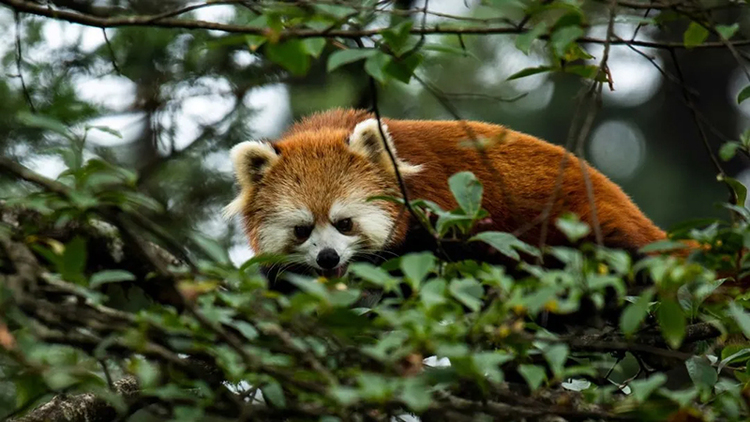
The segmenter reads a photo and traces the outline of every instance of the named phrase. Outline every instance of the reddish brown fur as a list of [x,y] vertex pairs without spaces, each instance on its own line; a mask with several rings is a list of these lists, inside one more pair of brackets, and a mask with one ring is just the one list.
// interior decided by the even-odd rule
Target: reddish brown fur
[[[580,160],[569,153],[562,180],[558,181],[561,162],[565,154],[564,149],[531,136],[496,125],[478,122],[422,121],[383,119],[395,143],[398,157],[411,164],[424,166],[422,172],[406,179],[410,199],[422,198],[433,201],[445,209],[457,207],[449,190],[447,180],[455,172],[471,170],[484,185],[483,207],[491,214],[492,222],[486,229],[513,232],[540,216],[558,186],[560,189],[549,217],[551,221],[567,211],[576,213],[584,221],[593,225],[593,211],[585,186]],[[336,109],[308,117],[291,127],[277,144],[286,160],[299,160],[299,167],[315,185],[293,190],[301,195],[313,195],[323,207],[341,191],[326,180],[346,181],[360,188],[372,184],[397,193],[394,177],[385,178],[381,169],[379,178],[367,161],[343,164],[339,161],[352,156],[345,151],[345,140],[356,124],[374,116],[364,111]],[[591,180],[597,217],[605,245],[633,250],[666,237],[666,233],[648,219],[619,187],[588,164],[584,164]],[[265,179],[280,191],[289,189],[291,174],[275,174],[271,171]],[[519,237],[534,244],[540,241],[540,224],[536,224]],[[550,223],[547,244],[564,244],[564,237]],[[408,229],[408,219],[405,215],[399,222],[396,241],[403,241]],[[485,158],[471,143],[476,138],[489,140]],[[264,204],[256,204],[248,212],[248,217],[263,208]],[[317,203],[312,198],[306,203]]]

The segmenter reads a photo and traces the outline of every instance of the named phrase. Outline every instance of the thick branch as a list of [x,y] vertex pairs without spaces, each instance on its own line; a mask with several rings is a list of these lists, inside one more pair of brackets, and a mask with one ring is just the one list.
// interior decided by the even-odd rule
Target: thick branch
[[[69,422],[108,422],[113,420],[117,417],[116,410],[107,401],[90,393],[71,396],[61,395],[56,396],[51,400],[35,409],[26,415],[17,419],[9,419],[9,421],[22,422],[62,421]],[[138,386],[134,377],[127,377],[113,383],[114,391],[122,397],[128,405],[138,397]]]

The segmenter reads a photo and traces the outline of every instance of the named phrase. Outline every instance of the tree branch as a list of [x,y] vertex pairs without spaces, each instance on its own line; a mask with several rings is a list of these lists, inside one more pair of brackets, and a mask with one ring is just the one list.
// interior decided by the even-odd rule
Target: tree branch
[[[101,17],[51,8],[42,5],[21,0],[0,0],[0,3],[16,11],[98,28],[139,27],[153,27],[195,30],[212,30],[233,33],[256,35],[268,35],[270,29],[259,27],[172,18],[163,18],[158,15],[136,15],[121,17]],[[322,30],[291,28],[273,34],[280,40],[295,38],[334,38],[357,39],[377,35],[388,28],[362,29],[326,29]],[[409,32],[413,35],[463,35],[522,34],[528,31],[515,26],[487,27],[455,27],[437,25],[429,27],[412,27]],[[660,42],[620,40],[615,39],[608,42],[612,45],[628,44],[643,47],[666,49],[679,49],[686,48],[682,42]],[[591,37],[581,37],[576,40],[581,43],[606,44],[608,40]],[[722,42],[708,42],[690,48],[727,48],[726,44]],[[735,47],[750,45],[750,40],[739,40],[728,43]],[[542,35],[540,39],[549,40],[549,35]]]

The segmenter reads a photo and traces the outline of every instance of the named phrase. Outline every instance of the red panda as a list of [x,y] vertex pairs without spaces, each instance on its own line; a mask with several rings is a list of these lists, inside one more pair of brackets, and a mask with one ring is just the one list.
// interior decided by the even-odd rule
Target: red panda
[[[336,109],[310,116],[295,124],[275,142],[243,142],[233,148],[230,154],[241,193],[225,208],[228,215],[241,214],[246,233],[255,252],[287,255],[291,261],[327,274],[341,275],[351,261],[363,256],[394,252],[400,254],[425,248],[418,223],[398,204],[384,200],[367,200],[374,196],[401,196],[393,162],[384,145],[388,145],[404,182],[409,199],[427,199],[450,211],[457,206],[446,181],[459,171],[472,171],[484,187],[482,206],[488,211],[490,219],[484,230],[512,232],[537,218],[548,205],[557,185],[560,189],[549,214],[550,222],[566,212],[574,212],[585,222],[593,224],[593,212],[584,183],[581,163],[586,167],[593,191],[596,214],[605,246],[634,251],[650,243],[666,238],[666,234],[644,215],[622,190],[605,176],[570,154],[559,181],[561,161],[567,152],[561,147],[499,125],[477,122],[399,120],[383,118],[380,125],[371,113],[359,110]],[[519,237],[533,245],[540,241],[540,227],[538,223]],[[550,223],[546,244],[565,244],[566,238]],[[478,151],[471,141],[479,139],[483,142],[483,152]]]

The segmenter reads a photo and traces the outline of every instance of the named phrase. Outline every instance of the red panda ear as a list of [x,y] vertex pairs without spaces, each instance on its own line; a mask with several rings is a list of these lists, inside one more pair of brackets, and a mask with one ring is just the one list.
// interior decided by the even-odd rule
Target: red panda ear
[[278,158],[277,150],[269,142],[248,141],[237,144],[230,150],[230,155],[233,165],[236,178],[242,188],[248,188],[252,187],[258,183],[268,169]]
[[230,151],[231,162],[232,161],[236,178],[241,188],[240,194],[228,205],[224,209],[224,216],[229,217],[240,212],[244,207],[245,202],[249,199],[251,189],[258,184],[272,164],[278,160],[278,150],[271,144],[267,142],[253,141],[248,141],[237,144]]
[[349,137],[348,143],[351,151],[364,156],[371,161],[382,165],[389,170],[393,170],[393,163],[385,148],[386,143],[398,166],[399,173],[405,176],[416,174],[421,170],[421,166],[417,165],[412,165],[398,158],[398,154],[394,143],[386,124],[381,121],[379,125],[377,119],[367,119],[357,124]]

